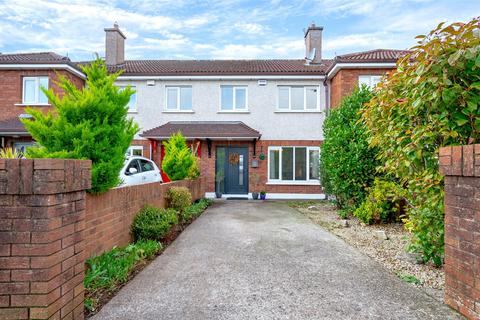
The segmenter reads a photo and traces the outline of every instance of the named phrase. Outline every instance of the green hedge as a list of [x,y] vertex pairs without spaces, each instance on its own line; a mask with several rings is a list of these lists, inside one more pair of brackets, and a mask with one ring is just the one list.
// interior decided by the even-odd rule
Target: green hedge
[[161,241],[174,225],[178,224],[178,212],[172,209],[162,209],[151,206],[146,206],[135,216],[131,230],[132,234],[135,241],[142,240],[152,240]]

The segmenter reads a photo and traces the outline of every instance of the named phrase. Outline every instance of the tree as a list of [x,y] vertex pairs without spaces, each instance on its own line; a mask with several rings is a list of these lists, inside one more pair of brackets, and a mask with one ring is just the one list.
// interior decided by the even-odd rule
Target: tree
[[162,161],[162,169],[172,181],[184,179],[188,177],[196,178],[192,175],[198,175],[199,172],[198,167],[198,162],[195,156],[188,147],[185,139],[179,131],[171,136],[168,141],[164,141],[163,144],[165,148],[165,155]]
[[374,97],[363,111],[362,118],[368,129],[370,145],[378,149],[378,157],[382,164],[380,168],[383,172],[397,178],[406,190],[405,200],[408,204],[406,227],[413,232],[413,241],[411,249],[422,253],[425,261],[431,260],[438,265],[442,263],[444,240],[443,178],[438,171],[438,151],[441,146],[474,143],[480,140],[480,19],[476,18],[467,23],[456,23],[446,26],[442,23],[427,35],[418,36],[418,44],[412,48],[412,52],[399,60],[397,70],[381,84]]
[[100,193],[118,185],[119,181],[119,173],[124,163],[125,153],[138,129],[137,125],[131,120],[127,118],[127,105],[131,95],[135,92],[129,87],[122,89],[116,87],[114,83],[119,73],[109,75],[105,64],[102,60],[98,59],[90,64],[81,68],[87,77],[85,88],[79,89],[66,78],[59,75],[58,86],[62,88],[65,93],[63,97],[57,96],[52,89],[48,90],[43,89],[54,108],[53,112],[44,113],[37,109],[27,108],[26,112],[32,115],[31,119],[21,119],[26,128],[40,146],[27,149],[27,158],[59,158],[88,159],[92,160],[92,187],[89,191],[95,193]]
[[356,89],[351,95],[344,98],[338,108],[332,110],[323,125],[324,133],[324,140],[321,154],[320,167],[322,182],[326,192],[336,196],[339,207],[350,211],[360,204],[365,197],[367,188],[371,185],[374,179],[377,162],[375,158],[375,150],[368,147],[368,138],[365,125],[359,121],[360,117],[359,111],[365,103],[371,99],[372,93],[368,88],[363,87],[360,89]]

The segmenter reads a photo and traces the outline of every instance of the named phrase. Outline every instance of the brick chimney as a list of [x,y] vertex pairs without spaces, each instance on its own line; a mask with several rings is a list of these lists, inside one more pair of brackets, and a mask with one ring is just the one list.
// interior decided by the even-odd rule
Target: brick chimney
[[313,23],[306,29],[304,37],[305,39],[306,55],[306,59],[307,63],[311,63],[313,64],[317,63],[321,63],[322,55],[322,35],[323,27],[317,26]]
[[112,28],[105,28],[104,30],[106,34],[105,49],[105,61],[107,65],[117,65],[125,63],[124,50],[124,45],[126,37],[120,30],[117,22],[115,22]]

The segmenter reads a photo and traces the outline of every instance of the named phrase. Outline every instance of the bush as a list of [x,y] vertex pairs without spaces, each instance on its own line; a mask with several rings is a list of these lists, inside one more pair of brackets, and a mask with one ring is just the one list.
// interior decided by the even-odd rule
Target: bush
[[188,147],[185,139],[182,134],[179,132],[172,135],[168,140],[163,142],[165,149],[165,155],[162,161],[162,169],[172,181],[181,180],[186,178],[190,175],[195,175],[198,170],[198,164],[195,156]]
[[372,95],[371,91],[364,86],[360,89],[356,89],[351,95],[344,98],[338,108],[332,110],[330,115],[326,119],[324,123],[324,141],[322,147],[320,165],[322,184],[326,192],[335,196],[339,207],[347,211],[361,203],[365,197],[367,188],[371,185],[375,176],[375,168],[377,164],[375,157],[375,149],[370,149],[368,145],[368,138],[365,125],[359,121],[360,117],[359,112],[363,105],[371,99]]
[[171,208],[181,213],[183,213],[186,208],[191,205],[192,201],[192,196],[188,188],[184,187],[171,187],[167,192],[166,199],[168,208]]
[[127,117],[127,105],[131,95],[135,92],[129,87],[123,90],[116,87],[114,83],[119,73],[109,75],[105,64],[102,60],[98,59],[90,64],[81,68],[87,77],[85,88],[78,89],[66,78],[60,75],[57,85],[62,88],[65,93],[62,97],[56,95],[53,90],[43,90],[54,107],[53,111],[46,113],[39,109],[27,108],[26,112],[32,115],[32,119],[26,118],[20,119],[39,146],[28,148],[26,157],[33,158],[57,158],[88,159],[92,160],[92,188],[88,191],[96,193],[104,192],[119,184],[119,173],[124,163],[125,153],[138,129],[137,125]]
[[368,129],[370,145],[378,149],[378,157],[382,164],[380,170],[398,179],[406,189],[405,199],[409,204],[406,226],[413,234],[413,242],[410,248],[423,254],[425,261],[431,260],[438,265],[442,264],[443,252],[444,213],[443,200],[443,179],[438,170],[438,151],[441,146],[475,143],[480,139],[480,45],[480,19],[476,18],[466,24],[456,23],[446,26],[441,24],[426,36],[418,36],[418,45],[412,48],[412,53],[399,60],[397,71],[391,74],[386,81],[380,84],[375,96],[363,111],[362,118]]
[[369,192],[365,200],[352,214],[365,223],[368,224],[383,222],[388,222],[397,220],[403,207],[401,205],[403,197],[403,189],[394,182],[376,178],[374,182],[374,185],[368,190]]
[[185,221],[187,221],[193,218],[198,216],[209,206],[214,202],[212,200],[203,198],[198,201],[198,202],[193,204],[185,209],[182,214],[184,222]]
[[151,259],[157,253],[162,249],[161,244],[155,241],[141,241],[122,248],[115,248],[96,257],[86,260],[86,269],[84,282],[87,298],[85,302],[86,307],[91,311],[95,309],[98,301],[94,298],[96,292],[101,294],[104,290],[111,291],[121,284],[127,281],[130,273],[137,264],[147,259]]
[[190,166],[187,177],[188,179],[192,179],[192,180],[196,179],[200,176],[199,161],[200,161],[198,157],[195,157],[193,164]]
[[154,240],[159,241],[163,240],[172,227],[178,223],[178,213],[172,209],[161,209],[151,206],[145,206],[135,217],[132,226],[132,234],[135,241],[144,240]]

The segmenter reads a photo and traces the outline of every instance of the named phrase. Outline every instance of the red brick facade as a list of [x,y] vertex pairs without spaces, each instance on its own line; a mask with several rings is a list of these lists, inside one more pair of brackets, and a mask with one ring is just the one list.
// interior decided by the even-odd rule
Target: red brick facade
[[392,70],[391,68],[383,69],[343,69],[339,70],[335,76],[331,80],[330,101],[330,105],[332,109],[338,106],[342,99],[344,97],[352,93],[354,88],[358,86],[358,79],[360,75],[382,75]]
[[[216,150],[216,146],[237,146],[248,147],[249,153],[249,192],[265,190],[268,193],[281,193],[316,194],[324,193],[320,185],[283,185],[267,184],[268,176],[268,146],[320,146],[321,141],[309,140],[259,140],[256,144],[256,157],[253,153],[253,142],[249,141],[212,141],[211,150],[211,156],[208,155],[208,146],[205,140],[200,142],[200,169],[201,175],[204,179],[206,192],[215,192],[215,172]],[[154,155],[154,160],[161,168],[160,157],[160,141],[158,144],[157,151]],[[260,180],[256,189],[251,178],[252,173],[258,174]],[[258,168],[252,168],[251,163],[252,159],[257,159],[259,164]],[[259,159],[261,152],[265,157],[264,161]]]
[[84,268],[85,190],[90,188],[90,161],[51,159],[22,160],[16,159],[0,159],[0,256],[0,319],[83,319],[83,308],[84,290],[83,286]]
[[480,145],[468,145],[466,146],[448,147],[440,149],[440,170],[445,176],[445,301],[448,305],[457,310],[470,319],[480,319]]

